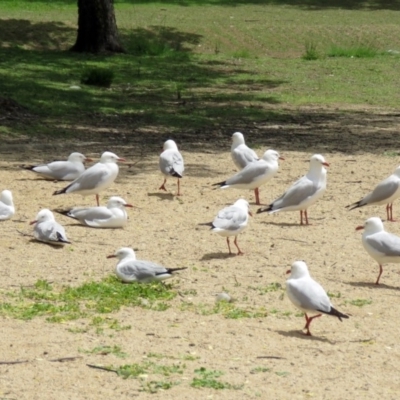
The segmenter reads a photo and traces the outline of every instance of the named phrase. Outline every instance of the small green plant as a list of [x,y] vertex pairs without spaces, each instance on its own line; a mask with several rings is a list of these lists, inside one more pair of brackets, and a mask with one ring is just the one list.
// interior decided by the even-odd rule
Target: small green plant
[[225,389],[241,389],[244,385],[233,385],[226,382],[222,382],[216,379],[223,375],[223,372],[215,370],[208,370],[202,366],[201,368],[194,371],[198,376],[194,377],[191,384],[191,387],[198,388],[210,388],[218,390]]
[[364,307],[362,306],[368,305],[372,303],[372,300],[368,299],[354,299],[356,300],[352,300],[345,302],[358,307]]
[[83,84],[102,87],[110,87],[114,78],[114,71],[108,68],[92,67],[88,67],[83,70],[80,82]]
[[120,347],[115,345],[113,346],[98,346],[94,348],[91,350],[82,350],[80,351],[87,354],[106,355],[112,354],[114,355],[121,358],[126,358],[127,354],[124,352],[122,352]]
[[320,58],[317,50],[317,46],[315,42],[311,41],[306,41],[305,46],[305,52],[302,57],[302,59],[307,60],[316,60]]
[[270,372],[271,370],[271,368],[261,367],[257,367],[250,370],[251,375],[252,374],[256,374],[259,373]]
[[339,292],[335,293],[327,291],[329,292],[327,293],[330,298],[341,298],[341,293]]
[[170,389],[174,386],[179,384],[179,382],[159,381],[155,381],[153,380],[148,382],[146,381],[142,381],[141,387],[139,391],[144,392],[152,393],[156,393],[160,390],[166,390]]
[[236,51],[232,54],[233,58],[240,59],[247,59],[252,58],[252,56],[249,50],[245,49],[240,50]]
[[333,45],[327,53],[327,57],[336,57],[359,58],[372,58],[383,53],[378,51],[375,47],[368,45],[359,45],[348,47],[344,47]]

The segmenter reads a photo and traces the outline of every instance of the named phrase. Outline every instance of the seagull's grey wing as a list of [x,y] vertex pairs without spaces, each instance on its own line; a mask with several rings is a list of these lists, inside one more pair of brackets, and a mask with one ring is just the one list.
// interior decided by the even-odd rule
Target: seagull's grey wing
[[284,208],[292,206],[296,206],[300,204],[308,198],[313,195],[317,192],[318,188],[311,180],[304,176],[293,184],[282,196],[275,200],[272,204],[272,210]]
[[1,202],[0,203],[0,220],[6,220],[10,218],[13,214],[13,212],[12,207],[9,206]]
[[184,163],[183,158],[180,152],[176,150],[172,153],[173,163],[173,167],[174,171],[180,175],[183,175],[184,169]]
[[81,175],[70,184],[67,190],[67,193],[71,191],[77,191],[75,190],[81,191],[94,189],[102,185],[108,179],[109,175],[109,171],[105,165],[101,163],[98,163],[84,171]]
[[56,161],[47,165],[48,168],[52,175],[55,179],[64,180],[68,180],[68,179],[72,180],[76,178],[78,174],[84,171],[84,167],[82,163],[80,170],[78,164],[67,161]]
[[329,298],[322,286],[311,278],[305,279],[291,279],[287,280],[288,290],[291,294],[290,298],[294,303],[294,304],[303,309],[312,311],[313,310],[328,313],[330,312],[332,306]]
[[371,246],[377,251],[378,251],[386,256],[391,257],[400,256],[400,237],[390,233],[386,232],[379,232],[379,233],[366,237],[366,242]]
[[176,174],[182,175],[184,170],[184,164],[183,159],[179,151],[173,150],[169,150],[164,152],[160,155],[159,162],[160,169],[163,174],[168,175],[174,176]]
[[227,230],[231,230],[233,231],[238,229],[245,222],[248,217],[246,213],[240,208],[234,206],[230,206],[225,208],[220,211],[214,220],[212,224],[213,228],[217,228]]
[[135,267],[137,270],[137,275],[138,280],[143,280],[155,277],[156,275],[157,274],[166,273],[167,269],[164,267],[155,263],[153,263],[149,261],[140,260],[136,260],[135,263]]
[[399,189],[400,183],[399,179],[395,179],[391,176],[378,184],[373,191],[362,199],[359,203],[360,206],[375,203],[382,202],[394,195],[397,190]]
[[86,208],[72,209],[69,213],[70,215],[79,220],[91,221],[100,220],[106,220],[112,217],[113,215],[111,211],[106,207],[89,207],[91,208]]
[[248,164],[259,159],[257,155],[253,150],[246,146],[239,146],[233,150],[232,153],[232,157],[234,160],[235,164],[241,168],[245,168]]
[[245,185],[250,184],[256,181],[265,174],[269,167],[268,163],[262,162],[252,162],[246,166],[246,167],[230,178],[226,180],[225,185]]

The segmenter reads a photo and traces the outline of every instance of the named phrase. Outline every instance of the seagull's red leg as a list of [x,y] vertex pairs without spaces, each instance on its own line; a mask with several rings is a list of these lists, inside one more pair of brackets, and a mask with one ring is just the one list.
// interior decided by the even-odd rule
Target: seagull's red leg
[[311,323],[313,319],[320,317],[321,317],[322,314],[319,314],[312,317],[308,317],[306,313],[305,315],[306,320],[306,324],[304,328],[305,329],[307,329],[307,331],[306,335],[308,336],[312,336],[309,329]]
[[256,202],[256,205],[261,205],[259,195],[259,188],[255,188],[254,190]]
[[388,220],[392,222],[396,222],[395,221],[393,218],[393,203],[387,205],[389,211]]
[[376,283],[374,284],[379,285],[379,281],[383,271],[383,268],[381,264],[379,264],[380,271],[376,282]]
[[167,180],[165,177],[163,184],[159,187],[159,191],[160,190],[168,191],[167,190],[165,186],[165,184]]
[[181,195],[180,188],[180,179],[179,178],[177,179],[178,191],[177,196],[180,196]]
[[230,245],[229,237],[226,238],[229,251],[229,254],[232,254],[231,250]]
[[389,206],[391,205],[387,204],[386,207],[387,216],[387,220],[390,220],[389,210]]
[[96,196],[97,206],[100,206],[99,201],[99,196],[97,193]]
[[303,212],[301,209],[300,211],[301,223],[299,224],[303,225]]
[[304,213],[305,215],[306,225],[309,225],[308,218],[307,210],[305,210]]
[[244,254],[240,249],[237,243],[237,236],[235,236],[235,238],[234,243],[236,247],[238,250],[237,256],[238,255],[242,255]]

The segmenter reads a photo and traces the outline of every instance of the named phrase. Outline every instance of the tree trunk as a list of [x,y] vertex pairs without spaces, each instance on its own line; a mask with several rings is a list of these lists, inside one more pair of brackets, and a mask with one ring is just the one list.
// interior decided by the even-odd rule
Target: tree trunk
[[76,44],[69,50],[79,52],[99,53],[104,52],[125,52],[119,41],[118,31],[115,17],[113,0],[78,0],[78,31]]

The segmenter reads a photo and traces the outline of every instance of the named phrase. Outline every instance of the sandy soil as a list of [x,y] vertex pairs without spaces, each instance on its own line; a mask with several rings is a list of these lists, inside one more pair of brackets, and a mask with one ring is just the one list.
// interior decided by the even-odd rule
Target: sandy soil
[[[328,172],[328,189],[322,200],[308,210],[312,226],[299,226],[299,212],[255,215],[239,240],[244,256],[228,256],[225,240],[198,223],[211,221],[219,209],[242,197],[249,199],[252,211],[256,210],[253,192],[211,189],[211,185],[235,172],[229,153],[231,131],[227,133],[225,147],[194,152],[186,142],[181,145],[186,164],[186,175],[182,182],[183,196],[177,199],[175,180],[168,181],[168,194],[158,192],[162,179],[158,171],[158,152],[152,149],[132,168],[123,167],[115,184],[101,195],[103,204],[110,195],[119,195],[141,208],[130,210],[130,222],[124,230],[98,230],[82,227],[61,216],[56,217],[64,225],[73,244],[59,250],[21,235],[17,231],[32,233],[28,223],[42,207],[59,208],[94,204],[94,197],[83,198],[75,195],[51,196],[53,191],[64,184],[39,180],[31,173],[17,167],[27,159],[30,149],[30,163],[67,155],[70,144],[46,148],[43,144],[27,145],[17,152],[15,143],[3,148],[0,169],[1,189],[7,188],[13,191],[17,212],[13,220],[0,223],[1,292],[4,301],[6,292],[34,284],[39,278],[58,284],[77,285],[90,280],[98,280],[113,272],[115,261],[105,257],[124,245],[138,248],[138,257],[173,267],[189,267],[171,282],[180,293],[167,311],[157,312],[139,308],[126,308],[110,316],[133,329],[117,331],[72,333],[71,328],[81,327],[82,320],[53,325],[40,318],[26,321],[1,318],[1,361],[29,360],[23,364],[0,365],[0,399],[105,399],[112,398],[206,399],[294,399],[397,398],[400,389],[399,302],[400,274],[395,264],[385,266],[380,285],[374,286],[379,267],[362,248],[361,234],[354,229],[370,216],[386,217],[385,206],[374,206],[348,212],[344,206],[359,199],[398,166],[398,157],[384,153],[384,149],[398,150],[398,138],[387,133],[386,126],[395,126],[399,122],[393,117],[382,129],[363,133],[366,119],[359,120],[359,135],[342,135],[355,144],[346,151],[340,151],[340,141],[328,148],[324,142],[302,141],[295,137],[303,151],[288,150],[276,137],[272,146],[286,158],[276,177],[261,190],[261,200],[267,204],[308,169],[308,159],[315,152],[322,152],[331,166]],[[294,260],[306,260],[312,275],[328,291],[341,296],[331,299],[337,308],[352,317],[342,322],[332,317],[324,316],[312,323],[313,338],[304,336],[301,331],[305,321],[281,290],[263,293],[259,289],[274,283],[285,284],[285,272]],[[122,379],[113,373],[89,368],[87,364],[118,365],[142,362],[150,352],[165,355],[154,361],[159,364],[181,363],[187,365],[183,374],[171,377],[151,376],[142,379],[179,381],[178,385],[155,394],[141,391],[143,384],[137,379]],[[228,319],[218,314],[205,316],[193,311],[182,311],[182,303],[213,305],[214,293],[224,291],[235,298],[237,307],[247,309],[264,307],[269,315],[263,318]],[[244,387],[239,390],[194,389],[190,385],[198,367],[225,372],[219,380]],[[94,157],[106,148],[128,158],[136,151],[120,145],[86,144],[76,149]],[[81,351],[106,346],[119,346],[129,356],[123,360],[115,356],[87,354]],[[260,134],[258,154],[271,146],[272,139],[263,141]],[[400,235],[400,224],[385,222],[387,230]],[[356,299],[371,300],[370,304],[360,307],[350,304]],[[50,362],[58,357],[79,357],[65,362]],[[394,206],[395,217],[400,218],[400,207]],[[339,131],[332,129],[332,137],[339,137]],[[255,373],[258,366],[268,370]],[[183,360],[189,354],[196,360]]]

